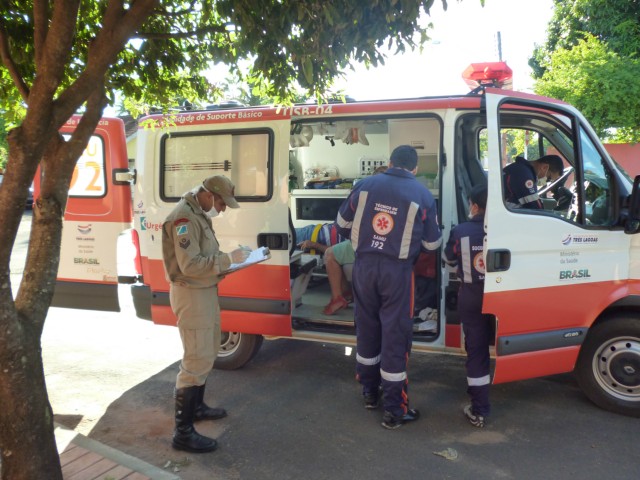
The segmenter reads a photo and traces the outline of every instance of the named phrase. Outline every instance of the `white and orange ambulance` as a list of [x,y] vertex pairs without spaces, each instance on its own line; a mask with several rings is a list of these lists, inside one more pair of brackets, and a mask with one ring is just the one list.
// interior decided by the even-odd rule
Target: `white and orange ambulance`
[[[272,259],[227,276],[220,285],[224,340],[216,367],[230,369],[241,367],[257,353],[264,338],[289,338],[352,345],[356,343],[352,307],[330,316],[321,313],[330,296],[320,257],[296,251],[295,227],[332,222],[351,185],[388,161],[391,150],[399,144],[413,145],[419,152],[418,178],[435,194],[445,240],[451,228],[468,217],[467,193],[473,185],[488,180],[489,195],[486,219],[486,274],[484,311],[496,318],[494,383],[574,371],[585,394],[602,408],[640,417],[640,189],[607,153],[584,117],[573,107],[557,100],[486,86],[469,94],[456,96],[285,107],[256,107],[182,112],[168,117],[151,115],[155,128],[138,127],[135,171],[129,169],[122,121],[108,118],[102,120],[74,174],[65,218],[63,242],[54,306],[118,310],[118,281],[130,282],[137,315],[161,324],[174,324],[161,256],[161,224],[182,194],[210,175],[226,175],[234,182],[241,209],[229,209],[213,221],[222,250],[231,251],[239,245],[269,246]],[[550,152],[560,154],[566,167],[563,176],[553,184],[539,186],[544,210],[508,209],[503,200],[502,168],[520,154],[532,160]],[[465,353],[457,307],[457,278],[438,261],[433,281],[437,295],[434,328],[414,332],[413,352]],[[119,236],[126,231],[135,245],[135,275],[117,271]],[[495,84],[506,70],[499,64],[473,64],[469,77]],[[559,211],[552,194],[561,184],[574,195],[570,207]],[[73,129],[73,118],[64,131]]]

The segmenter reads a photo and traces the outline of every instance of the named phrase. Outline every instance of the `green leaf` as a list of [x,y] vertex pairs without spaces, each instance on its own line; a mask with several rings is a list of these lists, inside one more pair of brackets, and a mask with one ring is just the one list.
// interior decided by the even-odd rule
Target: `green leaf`
[[304,56],[302,60],[302,68],[305,79],[307,84],[310,85],[313,83],[313,76],[314,72],[312,59],[308,56]]

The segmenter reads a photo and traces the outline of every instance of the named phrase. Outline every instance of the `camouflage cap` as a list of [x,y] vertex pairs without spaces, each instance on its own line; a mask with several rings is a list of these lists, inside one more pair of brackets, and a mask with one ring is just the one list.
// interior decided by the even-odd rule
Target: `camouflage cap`
[[221,196],[226,205],[231,208],[239,208],[239,204],[234,197],[234,193],[235,185],[225,176],[219,175],[221,176],[214,176],[206,178],[203,182],[203,187],[211,193]]

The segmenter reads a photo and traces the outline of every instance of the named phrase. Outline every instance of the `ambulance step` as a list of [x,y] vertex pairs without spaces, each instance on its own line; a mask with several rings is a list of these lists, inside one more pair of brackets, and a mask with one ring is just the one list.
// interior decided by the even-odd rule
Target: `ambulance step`
[[299,330],[330,333],[339,333],[355,335],[355,327],[352,321],[351,322],[347,322],[336,320],[327,320],[315,318],[313,319],[294,317],[292,323],[293,330]]
[[354,326],[353,315],[354,313],[352,305],[337,312],[333,315],[326,315],[322,313],[324,306],[308,304],[303,304],[296,307],[292,314],[292,325],[294,329],[304,329],[313,326],[314,328],[325,327],[329,327],[329,329],[342,329],[353,330]]

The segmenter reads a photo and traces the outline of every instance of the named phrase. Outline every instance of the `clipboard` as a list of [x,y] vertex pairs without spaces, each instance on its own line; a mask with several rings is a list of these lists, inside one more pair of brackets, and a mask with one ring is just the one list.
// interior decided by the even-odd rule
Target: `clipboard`
[[240,263],[232,263],[228,269],[224,271],[219,274],[221,276],[229,274],[248,267],[265,261],[271,258],[270,251],[268,247],[259,247],[256,249],[251,251],[250,255],[244,262]]

